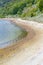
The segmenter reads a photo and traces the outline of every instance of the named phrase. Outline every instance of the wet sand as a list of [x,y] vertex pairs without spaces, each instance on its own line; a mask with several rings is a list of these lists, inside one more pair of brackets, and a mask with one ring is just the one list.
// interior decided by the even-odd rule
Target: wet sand
[[28,35],[24,38],[17,42],[16,44],[3,49],[0,49],[0,65],[41,65],[43,62],[43,24],[32,21],[22,20],[20,19],[8,18],[9,19],[5,18],[8,20],[12,20],[10,21],[15,23],[22,28],[24,28],[28,33]]

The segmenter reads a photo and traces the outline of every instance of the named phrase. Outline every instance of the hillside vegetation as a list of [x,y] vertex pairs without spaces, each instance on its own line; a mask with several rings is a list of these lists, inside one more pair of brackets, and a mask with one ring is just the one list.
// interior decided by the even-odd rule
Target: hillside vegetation
[[0,17],[9,17],[7,16],[12,17],[12,16],[15,17],[20,17],[24,18],[31,17],[38,16],[38,15],[43,13],[43,0],[0,0]]

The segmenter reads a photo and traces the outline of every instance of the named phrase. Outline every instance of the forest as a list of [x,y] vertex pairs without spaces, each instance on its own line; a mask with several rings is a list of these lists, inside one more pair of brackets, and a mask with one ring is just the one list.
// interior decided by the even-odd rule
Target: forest
[[0,18],[7,17],[13,17],[11,16],[15,17],[19,17],[23,18],[32,17],[39,16],[37,15],[43,14],[43,0],[0,0]]

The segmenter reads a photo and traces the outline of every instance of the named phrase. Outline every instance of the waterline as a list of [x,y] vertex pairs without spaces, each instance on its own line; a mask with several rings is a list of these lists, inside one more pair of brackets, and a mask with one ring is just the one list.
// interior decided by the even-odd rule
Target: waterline
[[15,24],[11,23],[11,21],[7,20],[0,20],[0,48],[3,48],[10,45],[18,40],[19,36],[21,36],[21,35],[24,30],[23,30]]

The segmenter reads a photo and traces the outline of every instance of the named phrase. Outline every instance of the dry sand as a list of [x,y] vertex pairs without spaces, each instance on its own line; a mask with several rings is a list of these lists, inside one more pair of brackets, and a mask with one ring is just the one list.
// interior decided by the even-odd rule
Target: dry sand
[[24,20],[11,18],[10,19],[8,18],[9,19],[5,18],[8,20],[12,20],[10,21],[14,22],[19,26],[25,29],[28,33],[27,37],[23,38],[22,40],[18,41],[16,45],[13,45],[9,47],[2,49],[0,49],[0,65],[43,65],[43,24],[37,22]]

